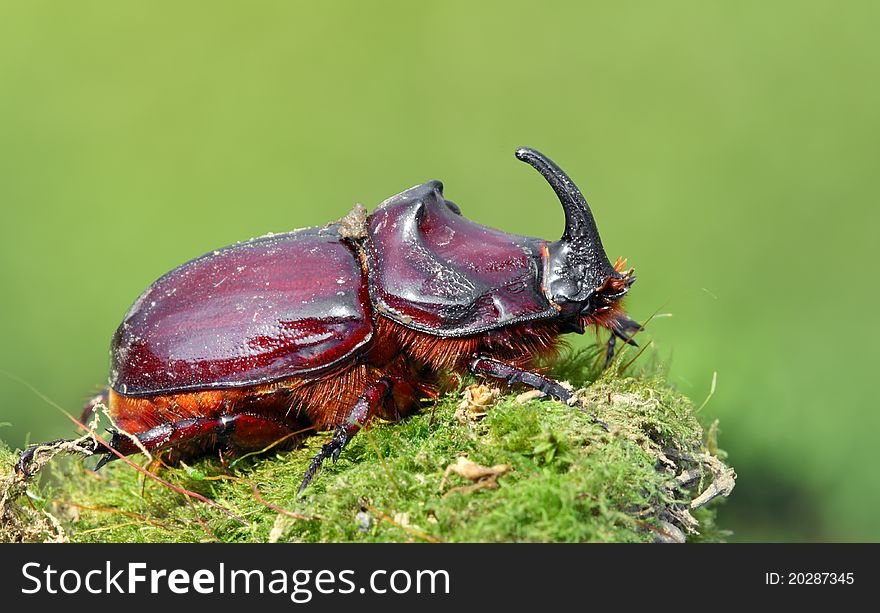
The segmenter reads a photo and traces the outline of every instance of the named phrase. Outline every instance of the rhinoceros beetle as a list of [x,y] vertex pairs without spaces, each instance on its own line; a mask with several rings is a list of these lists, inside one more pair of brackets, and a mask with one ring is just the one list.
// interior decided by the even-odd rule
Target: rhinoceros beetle
[[[396,420],[418,408],[421,399],[437,397],[452,375],[468,373],[529,386],[568,403],[572,392],[535,370],[539,362],[555,356],[562,333],[583,333],[588,325],[611,329],[606,358],[612,358],[616,338],[629,343],[641,326],[626,315],[619,304],[635,278],[620,262],[613,266],[605,254],[591,210],[576,184],[551,160],[532,148],[519,148],[515,156],[538,170],[558,196],[565,214],[565,230],[557,242],[510,234],[467,220],[456,205],[444,198],[442,183],[431,180],[385,200],[370,216],[360,204],[341,220],[324,226],[265,236],[225,247],[183,264],[155,281],[132,305],[112,339],[109,389],[85,407],[84,422],[98,403],[106,404],[113,426],[111,441],[95,445],[94,452],[103,454],[97,466],[144,448],[174,461],[220,449],[232,454],[260,450],[299,431],[335,429],[334,435],[314,458],[299,488],[304,489],[327,457],[335,461],[352,436],[375,416]],[[26,476],[37,445],[23,452],[16,469]]]

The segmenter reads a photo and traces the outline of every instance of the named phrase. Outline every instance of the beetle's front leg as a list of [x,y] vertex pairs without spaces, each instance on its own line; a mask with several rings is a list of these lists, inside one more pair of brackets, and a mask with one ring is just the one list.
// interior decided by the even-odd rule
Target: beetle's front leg
[[605,360],[603,368],[607,368],[613,360],[617,338],[623,341],[627,344],[638,348],[638,345],[632,337],[636,333],[644,330],[643,326],[622,313],[616,315],[611,325],[611,335],[608,341],[606,351]]
[[478,356],[471,361],[470,368],[472,374],[504,380],[509,384],[523,384],[555,397],[567,404],[573,396],[572,392],[567,389],[558,382],[535,372],[528,371],[492,358]]
[[[521,383],[538,390],[546,394],[554,396],[566,404],[576,404],[580,406],[580,402],[571,402],[575,395],[559,382],[535,372],[525,370],[510,364],[486,357],[479,356],[470,361],[470,369],[473,374],[504,380],[509,384]],[[609,430],[608,426],[594,415],[591,415],[593,421],[606,430]]]
[[615,349],[617,338],[617,336],[612,333],[609,338],[607,342],[604,364],[603,365],[603,369],[607,368],[613,360],[615,353]]
[[383,377],[374,383],[370,384],[361,395],[343,422],[336,427],[334,434],[330,441],[323,446],[313,459],[303,478],[297,494],[302,493],[327,458],[331,458],[335,465],[341,452],[351,439],[366,423],[371,414],[390,397],[393,382],[387,377]]

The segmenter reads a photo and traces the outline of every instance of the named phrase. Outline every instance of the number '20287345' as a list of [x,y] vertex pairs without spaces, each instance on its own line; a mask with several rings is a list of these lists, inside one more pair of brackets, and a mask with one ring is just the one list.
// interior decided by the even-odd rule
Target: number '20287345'
[[854,584],[854,572],[791,572],[783,573],[767,572],[765,575],[765,583],[769,585],[833,585],[837,584],[848,585]]

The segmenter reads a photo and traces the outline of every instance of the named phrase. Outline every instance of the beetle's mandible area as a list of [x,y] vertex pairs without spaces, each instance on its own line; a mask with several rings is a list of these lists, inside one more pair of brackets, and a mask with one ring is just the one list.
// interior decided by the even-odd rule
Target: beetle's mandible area
[[[586,411],[512,391],[486,386],[465,388],[471,381],[399,424],[379,421],[353,440],[336,465],[328,463],[303,497],[295,489],[306,467],[330,433],[309,437],[302,448],[224,463],[213,457],[170,469],[152,463],[142,454],[129,458],[167,483],[159,482],[123,462],[113,462],[98,473],[89,470],[90,461],[59,457],[48,464],[41,482],[26,483],[10,470],[16,455],[2,448],[2,541],[143,542],[511,541],[699,541],[724,539],[725,533],[713,524],[717,500],[731,492],[735,476],[717,442],[717,424],[700,425],[693,403],[672,389],[648,366],[626,365],[638,351],[632,349],[601,375],[595,368],[596,353],[584,353],[564,359],[557,367],[558,376],[577,385]],[[587,411],[592,411],[610,427],[608,432],[593,422]],[[198,494],[218,506],[210,506],[192,494]]]

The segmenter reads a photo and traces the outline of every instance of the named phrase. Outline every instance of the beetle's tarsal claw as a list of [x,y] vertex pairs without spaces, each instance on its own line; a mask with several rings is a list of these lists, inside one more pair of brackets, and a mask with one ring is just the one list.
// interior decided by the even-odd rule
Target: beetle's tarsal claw
[[24,479],[30,479],[33,475],[29,468],[31,462],[38,445],[31,445],[23,451],[15,465],[15,472]]
[[595,414],[591,414],[590,416],[593,422],[599,426],[607,432],[611,431],[607,423],[599,419]]
[[323,445],[321,449],[315,456],[305,474],[298,490],[298,495],[301,495],[321,467],[325,459],[330,458],[335,465],[341,453],[350,438],[345,426],[341,425],[337,427],[333,437],[329,442]]
[[29,479],[33,477],[36,472],[31,468],[35,458],[40,448],[51,453],[55,447],[54,454],[63,451],[70,453],[82,452],[87,456],[94,452],[94,448],[89,448],[84,446],[80,446],[72,449],[65,448],[67,444],[78,442],[77,439],[57,439],[52,441],[28,446],[21,454],[14,467],[15,473],[25,479]]
[[[564,390],[567,395],[567,399],[563,401],[571,407],[579,408],[586,413],[586,410],[581,400],[579,399],[560,385],[558,389]],[[607,432],[610,432],[610,427],[603,421],[598,418],[596,414],[592,413],[588,413],[589,416],[593,423],[599,426]],[[551,394],[545,392],[545,395],[539,400],[548,401],[555,397]]]
[[313,459],[309,467],[306,471],[304,475],[300,486],[299,486],[297,494],[301,495],[305,489],[309,484],[324,460],[323,449]]
[[107,450],[102,456],[97,463],[93,471],[97,471],[99,470],[108,463],[114,459],[115,459],[115,455],[111,452]]

